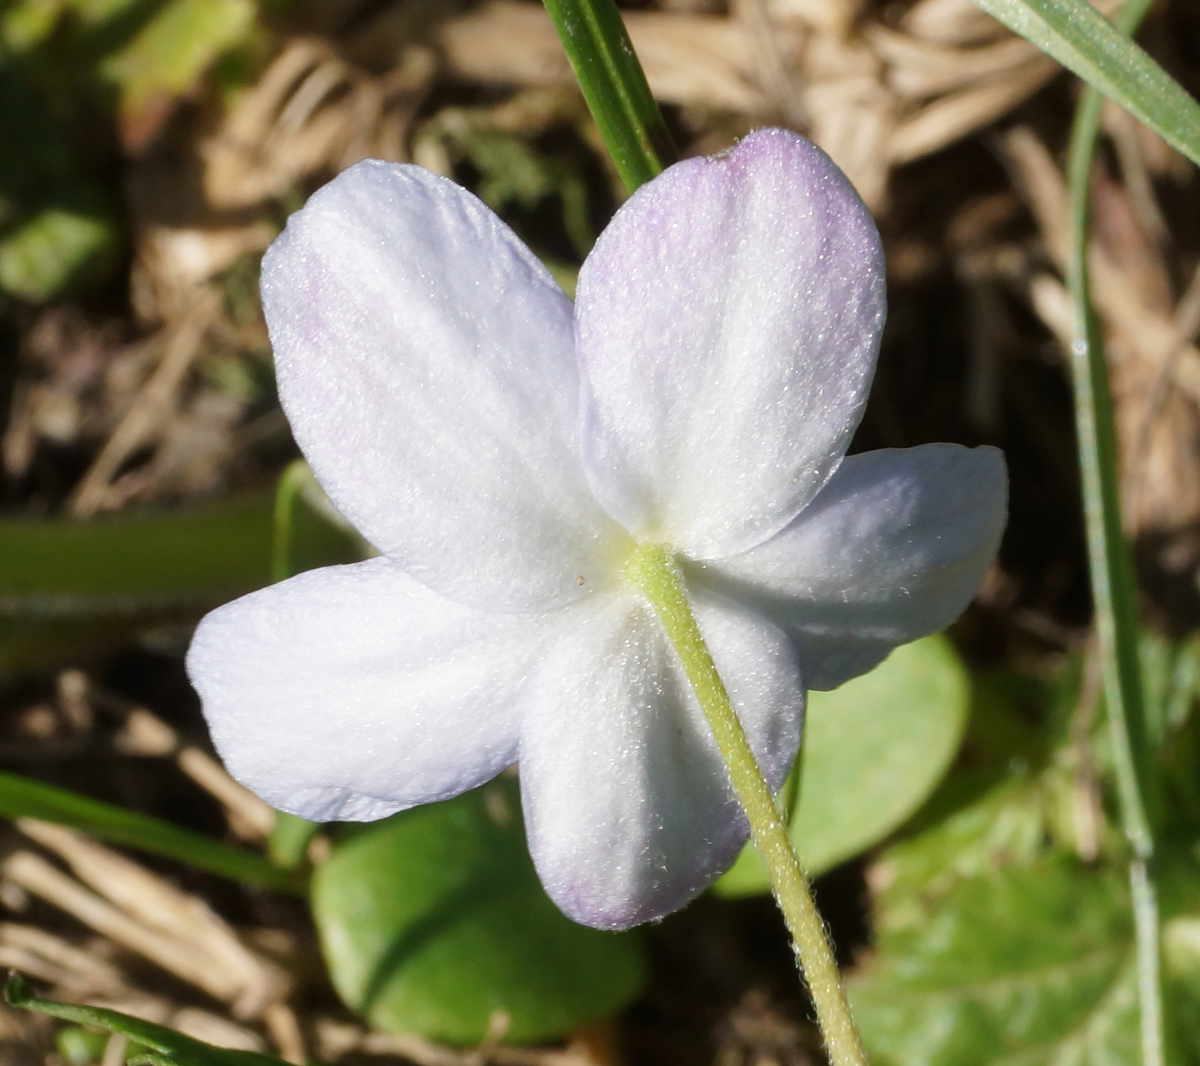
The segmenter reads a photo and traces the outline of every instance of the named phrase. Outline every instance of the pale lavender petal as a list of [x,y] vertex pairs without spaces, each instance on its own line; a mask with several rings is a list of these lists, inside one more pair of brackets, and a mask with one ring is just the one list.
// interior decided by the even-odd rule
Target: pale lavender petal
[[607,511],[637,535],[663,540],[694,559],[717,558],[751,548],[784,527],[819,490],[843,456],[858,421],[872,377],[885,310],[882,251],[875,224],[849,182],[824,153],[802,137],[780,129],[754,132],[726,154],[681,162],[635,193],[601,236],[579,275],[576,316],[585,405],[585,465],[594,490]]
[[373,544],[419,580],[464,603],[516,610],[567,602],[602,583],[616,529],[592,499],[581,470],[578,439],[578,385],[569,302],[537,259],[485,205],[454,183],[416,167],[368,161],[351,168],[311,197],[264,258],[262,290],[282,402],[297,440],[334,504]]
[[[617,930],[653,919],[679,908],[729,865],[744,843],[749,831],[702,711],[652,609],[631,593],[620,593],[603,605],[586,605],[592,618],[550,652],[530,683],[522,735],[520,772],[529,846],[544,886],[557,905],[577,922]],[[803,710],[803,687],[787,637],[762,617],[711,594],[702,592],[696,602],[697,618],[768,781],[774,789],[782,783],[797,751]]]
[[955,444],[931,444],[904,450],[881,450],[848,457],[814,501],[789,527],[752,551],[705,566],[697,575],[705,582],[764,610],[787,631],[795,643],[808,687],[830,689],[878,664],[892,648],[941,629],[957,618],[971,601],[997,551],[1007,516],[1007,475],[1002,452],[990,447],[970,449]]
[[314,820],[371,820],[414,805],[450,797],[490,779],[516,760],[519,730],[517,694],[548,633],[547,615],[495,615],[449,601],[404,574],[383,557],[358,564],[310,571],[221,607],[201,620],[187,657],[188,676],[199,693],[215,745],[233,776],[277,808]]

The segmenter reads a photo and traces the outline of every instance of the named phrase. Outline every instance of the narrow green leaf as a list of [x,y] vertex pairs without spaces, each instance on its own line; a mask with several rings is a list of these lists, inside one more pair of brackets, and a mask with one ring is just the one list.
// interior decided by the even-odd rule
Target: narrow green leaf
[[[1091,303],[1087,250],[1090,180],[1100,120],[1101,95],[1091,89],[1080,104],[1072,132],[1068,163],[1069,222],[1071,239],[1067,272],[1074,313],[1071,361],[1075,396],[1077,440],[1096,627],[1104,673],[1106,708],[1112,728],[1123,824],[1138,857],[1148,858],[1153,850],[1154,777],[1140,671],[1138,597],[1133,555],[1122,524],[1115,421],[1103,341]],[[1133,27],[1150,7],[1149,0],[1135,0],[1123,8],[1119,18]]]
[[526,1042],[560,1037],[583,1022],[617,1010],[637,995],[645,976],[639,938],[634,934],[607,933],[575,924],[560,913],[543,891],[527,853],[515,781],[504,778],[455,799],[410,810],[356,833],[338,846],[313,876],[313,912],[333,983],[344,1000],[382,1030],[416,1033],[452,1043],[473,1044],[484,1038],[496,1011],[508,1016],[507,1040]]
[[658,174],[676,155],[671,139],[613,0],[544,0],[586,100],[621,177],[630,192]]
[[[51,666],[64,660],[104,652],[148,627],[187,624],[207,609],[270,583],[272,562],[272,504],[269,496],[252,495],[219,503],[159,512],[131,512],[89,520],[0,518],[0,678]],[[362,541],[313,514],[307,495],[290,551],[306,567],[352,561],[362,557]]]
[[69,826],[103,840],[185,863],[189,866],[240,882],[254,883],[273,890],[296,893],[304,890],[304,877],[278,868],[257,854],[233,847],[158,819],[7,772],[0,772],[0,816],[10,818],[29,817]]
[[320,824],[311,822],[298,816],[276,810],[275,821],[268,843],[268,854],[272,863],[286,869],[295,869],[301,867],[305,861],[310,844],[321,827]]
[[[350,562],[362,559],[371,553],[369,547],[333,506],[303,459],[297,459],[286,468],[278,481],[273,516],[272,576],[276,582],[333,561]],[[267,852],[276,865],[291,869],[303,864],[309,844],[321,826],[291,814],[277,810]]]
[[[1132,550],[1123,531],[1115,423],[1102,336],[1091,304],[1088,258],[1089,206],[1092,168],[1100,122],[1101,97],[1094,87],[1085,94],[1076,114],[1069,147],[1068,180],[1070,245],[1067,272],[1074,313],[1071,361],[1075,395],[1076,426],[1096,628],[1104,680],[1105,706],[1113,752],[1122,825],[1134,853],[1130,868],[1137,948],[1136,960],[1143,1066],[1162,1066],[1164,1040],[1159,926],[1154,867],[1156,823],[1161,822],[1160,783],[1143,701],[1139,642],[1138,595]],[[1151,0],[1133,0],[1121,9],[1118,28],[1106,23],[1106,32],[1123,41],[1149,10]],[[1200,108],[1185,96],[1193,111],[1183,115],[1176,133],[1187,132],[1200,142]],[[1182,95],[1182,90],[1167,78],[1166,84],[1146,83],[1169,104],[1171,92]],[[1138,56],[1126,54],[1126,61],[1136,66]]]
[[290,464],[281,475],[277,486],[273,516],[272,579],[276,582],[305,571],[334,563],[349,563],[367,558],[373,552],[350,524],[336,511],[304,460],[300,459]]
[[202,609],[266,584],[270,581],[272,510],[271,496],[255,495],[210,506],[153,513],[127,513],[89,520],[12,518],[0,520],[0,616],[27,618],[127,614],[183,606]]
[[[931,793],[948,768],[960,742],[970,698],[969,680],[958,656],[946,638],[938,634],[896,649],[877,669],[833,691],[810,693],[806,711],[805,734],[800,762],[798,795],[791,812],[790,833],[808,873],[816,876],[878,842],[905,821]],[[719,895],[736,896],[767,892],[770,887],[763,861],[750,846],[714,888]]]
[[981,8],[1016,33],[1024,37],[1113,100],[1199,166],[1200,164],[1200,105],[1153,60],[1085,0],[975,0]]
[[112,1010],[67,1004],[36,997],[25,980],[14,974],[9,977],[4,989],[5,999],[10,1006],[42,1013],[60,1019],[123,1035],[144,1051],[135,1051],[127,1060],[132,1066],[287,1066],[282,1060],[265,1054],[215,1047],[179,1033],[166,1027],[135,1018]]

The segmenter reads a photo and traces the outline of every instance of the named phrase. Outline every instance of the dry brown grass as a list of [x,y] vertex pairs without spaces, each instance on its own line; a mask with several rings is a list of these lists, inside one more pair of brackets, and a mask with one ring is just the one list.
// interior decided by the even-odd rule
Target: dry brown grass
[[[1079,643],[1086,618],[1074,507],[1070,425],[1058,339],[1067,337],[1065,193],[1061,156],[1073,95],[1054,64],[962,0],[885,4],[835,0],[665,0],[627,12],[630,34],[685,154],[715,150],[756,125],[783,123],[808,134],[844,168],[882,222],[894,281],[893,324],[864,436],[873,443],[906,444],[942,436],[1006,444],[1014,477],[1014,534],[983,595],[989,619],[977,629],[1006,655]],[[180,107],[152,144],[123,164],[133,253],[125,303],[47,308],[31,316],[3,443],[4,472],[19,504],[83,516],[136,503],[196,498],[272,477],[287,447],[282,419],[244,383],[265,358],[266,335],[254,301],[253,261],[307,191],[345,166],[371,155],[470,176],[461,144],[482,130],[576,154],[593,205],[621,199],[548,18],[533,0],[338,2],[280,29],[253,82],[223,105],[212,98]],[[578,1066],[621,1061],[612,1033],[587,1031],[553,1051],[486,1046],[464,1051],[368,1032],[333,1004],[302,916],[184,881],[54,826],[24,821],[5,836],[0,872],[0,961],[41,981],[52,996],[113,1006],[228,1046],[274,1051],[293,1062],[414,1062],[424,1066]],[[1094,296],[1109,345],[1127,488],[1127,525],[1146,547],[1148,568],[1174,582],[1161,614],[1190,627],[1200,549],[1200,244],[1195,214],[1179,206],[1196,193],[1195,177],[1166,146],[1111,110],[1095,184]],[[261,842],[272,815],[200,750],[200,735],[180,736],[147,709],[75,672],[54,689],[17,690],[8,703],[9,757],[52,764],[86,753],[152,760],[166,779],[207,794],[231,837]],[[808,1062],[812,1034],[742,990],[728,1001],[712,1045],[720,1063]],[[56,1062],[46,1024],[0,1009],[0,1053],[11,1062]],[[45,457],[66,453],[77,462],[48,476]],[[1170,2],[1156,15],[1166,37],[1180,3]]]

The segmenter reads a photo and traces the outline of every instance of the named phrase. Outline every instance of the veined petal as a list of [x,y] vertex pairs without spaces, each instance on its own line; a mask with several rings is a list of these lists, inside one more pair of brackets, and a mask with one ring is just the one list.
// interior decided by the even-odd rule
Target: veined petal
[[793,638],[809,688],[830,689],[878,664],[892,648],[945,627],[966,609],[996,554],[1007,517],[1007,475],[1002,452],[987,446],[973,449],[941,442],[903,450],[879,450],[848,457],[818,496],[789,527],[752,551],[704,566],[700,579],[767,612]]
[[382,557],[357,564],[309,571],[210,612],[200,623],[187,657],[188,674],[200,696],[216,747],[233,776],[277,808],[314,820],[371,820],[417,804],[448,798],[489,780],[516,760],[519,728],[516,694],[547,632],[546,615],[495,615],[454,603],[421,585]]
[[[592,617],[547,654],[528,690],[519,760],[529,850],[549,895],[570,918],[597,928],[620,929],[657,918],[681,906],[730,864],[749,831],[707,723],[677,657],[651,608],[631,593],[620,592],[601,605],[571,608]],[[698,621],[771,788],[781,785],[798,748],[804,696],[795,658],[785,636],[761,616],[703,591],[695,603]]]
[[367,160],[345,172],[314,195],[265,255],[262,288],[282,402],[297,440],[334,504],[373,544],[419,580],[461,602],[517,610],[566,602],[592,589],[609,559],[609,538],[617,532],[589,493],[578,457],[578,391],[570,303],[538,260],[486,206],[459,186],[420,168]]
[[678,163],[633,195],[601,236],[580,273],[575,312],[585,405],[584,453],[588,476],[602,505],[632,532],[670,544],[693,559],[716,558],[747,550],[783,528],[818,491],[842,458],[858,422],[873,373],[885,308],[882,250],[874,222],[848,181],[823,152],[798,135],[779,129],[754,132],[726,154]]

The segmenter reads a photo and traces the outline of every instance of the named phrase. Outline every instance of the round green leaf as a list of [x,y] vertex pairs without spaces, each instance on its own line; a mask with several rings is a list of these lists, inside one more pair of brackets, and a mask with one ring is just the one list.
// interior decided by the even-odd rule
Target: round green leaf
[[[967,674],[950,642],[939,634],[898,648],[874,670],[833,691],[809,693],[796,802],[791,812],[790,833],[807,871],[814,876],[874,845],[905,821],[930,794],[946,772],[961,740],[970,694]],[[748,846],[728,873],[715,885],[718,894],[734,897],[769,891],[769,879],[759,854]]]
[[441,1041],[468,1044],[482,1040],[496,1011],[508,1016],[507,1040],[536,1041],[560,1036],[585,1021],[618,1009],[638,994],[645,974],[640,942],[636,935],[607,933],[580,926],[563,916],[544,893],[527,853],[515,782],[501,779],[454,800],[409,810],[361,831],[339,845],[313,878],[313,911],[333,983],[345,1002],[381,1030],[415,1033]]

